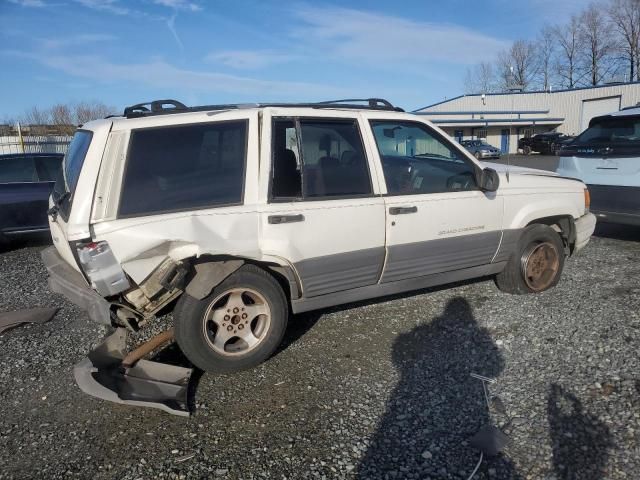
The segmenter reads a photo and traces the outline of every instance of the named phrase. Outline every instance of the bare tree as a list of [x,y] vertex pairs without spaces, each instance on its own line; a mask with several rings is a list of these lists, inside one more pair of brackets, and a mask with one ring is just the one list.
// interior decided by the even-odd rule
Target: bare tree
[[612,0],[609,10],[609,15],[612,23],[620,38],[620,43],[619,48],[624,59],[628,62],[629,72],[629,81],[640,80],[640,39],[640,0]]
[[73,116],[71,109],[69,105],[63,104],[57,104],[50,108],[51,116],[51,120],[52,124],[57,126],[60,132],[68,135],[73,134],[75,128],[75,124]]
[[465,80],[465,90],[467,94],[476,93],[490,93],[496,91],[495,78],[493,67],[490,62],[482,62],[474,66],[467,68]]
[[30,125],[48,125],[51,121],[51,117],[49,109],[41,109],[35,106],[33,106],[24,113],[21,119],[22,123]]
[[583,48],[582,53],[584,65],[589,78],[589,84],[594,86],[599,84],[609,75],[613,73],[617,65],[612,59],[612,55],[615,45],[610,34],[609,22],[602,7],[595,3],[591,3],[587,9],[580,15],[580,28],[579,33],[581,43]]
[[532,42],[524,40],[516,40],[509,49],[500,53],[498,57],[498,65],[500,88],[505,91],[517,87],[526,90],[530,87],[538,71],[535,45]]
[[551,28],[558,45],[558,56],[556,57],[555,70],[563,86],[567,88],[573,88],[577,86],[582,76],[579,62],[581,49],[580,28],[580,19],[574,15],[566,25],[559,25]]
[[541,89],[547,91],[551,88],[551,84],[553,75],[553,67],[552,63],[556,52],[556,37],[553,28],[549,26],[545,26],[541,31],[536,42],[536,47],[538,59],[538,81]]
[[95,101],[84,101],[74,104],[57,104],[49,108],[43,109],[37,107],[33,107],[27,110],[19,120],[26,126],[30,126],[31,132],[35,134],[41,134],[50,133],[51,126],[55,126],[57,131],[63,134],[73,134],[77,126],[96,119],[103,118],[116,112],[114,107],[108,106],[101,102]]
[[28,125],[31,133],[37,135],[41,135],[46,134],[47,127],[51,122],[51,117],[49,109],[40,109],[35,106],[29,109],[25,112],[20,120],[20,122],[26,126]]
[[76,103],[74,111],[75,123],[80,124],[80,125],[93,120],[106,117],[115,113],[114,107],[108,106],[101,102],[94,101],[90,102],[85,102]]

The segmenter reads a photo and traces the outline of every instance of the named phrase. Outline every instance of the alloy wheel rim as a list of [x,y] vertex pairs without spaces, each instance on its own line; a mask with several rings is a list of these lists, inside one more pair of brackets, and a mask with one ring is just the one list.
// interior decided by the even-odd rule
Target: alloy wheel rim
[[257,291],[249,288],[234,288],[226,291],[215,298],[208,307],[203,319],[203,330],[204,336],[210,348],[220,355],[229,356],[243,355],[257,348],[265,339],[271,323],[271,310],[264,296]]
[[521,259],[522,271],[525,282],[530,289],[536,292],[544,290],[552,284],[559,270],[559,256],[556,248],[551,242],[542,242],[533,245],[525,251]]

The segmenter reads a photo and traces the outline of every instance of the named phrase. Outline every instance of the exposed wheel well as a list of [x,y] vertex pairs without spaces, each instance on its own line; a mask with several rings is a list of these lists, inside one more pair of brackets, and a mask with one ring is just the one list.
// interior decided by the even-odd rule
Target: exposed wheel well
[[575,246],[576,237],[575,224],[574,218],[567,214],[566,216],[557,216],[545,217],[533,220],[528,223],[527,226],[535,224],[540,224],[549,226],[558,232],[563,242],[565,249],[565,253],[568,255],[572,254]]
[[[194,271],[196,265],[207,264],[214,264],[224,262],[242,262],[237,268],[240,268],[242,264],[251,264],[263,270],[272,276],[279,284],[283,290],[288,301],[299,297],[301,291],[297,276],[291,267],[281,265],[271,262],[262,262],[254,259],[232,256],[209,256],[205,255],[198,258],[192,258],[189,262]],[[214,277],[212,282],[212,278],[206,278],[207,283],[206,288],[210,291],[227,276],[233,273],[234,270],[227,275]],[[199,281],[195,274],[188,279],[187,283]]]

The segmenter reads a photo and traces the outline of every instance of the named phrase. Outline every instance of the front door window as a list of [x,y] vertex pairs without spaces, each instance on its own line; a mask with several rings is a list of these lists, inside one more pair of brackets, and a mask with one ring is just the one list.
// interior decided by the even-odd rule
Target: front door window
[[371,124],[380,155],[388,193],[394,195],[439,193],[477,189],[474,165],[460,153],[458,149],[435,133],[428,130],[428,126],[413,122],[372,121]]

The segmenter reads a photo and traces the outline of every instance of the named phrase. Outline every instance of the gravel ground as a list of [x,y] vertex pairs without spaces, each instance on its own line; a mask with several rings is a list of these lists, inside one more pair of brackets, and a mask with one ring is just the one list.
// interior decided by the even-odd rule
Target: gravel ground
[[[59,314],[48,324],[22,326],[0,336],[0,479],[37,478],[147,479],[164,478],[435,478],[464,479],[470,474],[479,456],[468,440],[491,416],[512,438],[504,455],[484,461],[476,478],[564,479],[639,478],[640,463],[640,229],[603,228],[583,252],[568,261],[560,286],[540,295],[512,296],[499,292],[489,279],[302,315],[292,319],[283,349],[255,370],[228,376],[204,375],[197,392],[198,412],[189,420],[159,411],[111,404],[82,394],[73,382],[72,367],[105,332],[88,321],[82,312],[48,290],[38,253],[44,245],[31,242],[0,254],[0,311],[39,306],[60,306]],[[473,372],[497,378],[489,391],[502,399],[507,415],[485,408],[481,383],[468,375]]]

